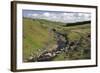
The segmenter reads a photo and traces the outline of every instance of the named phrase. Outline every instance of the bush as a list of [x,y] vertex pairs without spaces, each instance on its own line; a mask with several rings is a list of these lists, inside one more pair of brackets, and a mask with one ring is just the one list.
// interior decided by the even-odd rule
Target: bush
[[82,22],[78,22],[72,23],[68,23],[64,26],[71,26],[82,25],[87,24],[92,22],[90,21],[84,21]]

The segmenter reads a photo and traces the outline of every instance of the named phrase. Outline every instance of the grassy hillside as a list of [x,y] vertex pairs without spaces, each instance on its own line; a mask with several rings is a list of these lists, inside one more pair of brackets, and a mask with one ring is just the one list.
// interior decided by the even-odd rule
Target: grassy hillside
[[67,52],[63,52],[53,59],[54,60],[68,60],[83,59],[89,59],[90,57],[90,36],[89,38],[90,34],[90,25],[89,23],[84,25],[82,24],[83,25],[69,26],[63,26],[67,24],[63,23],[57,22],[53,22],[41,19],[35,19],[23,18],[23,39],[24,37],[23,42],[23,60],[25,61],[31,56],[37,57],[38,56],[45,50],[51,50],[55,48],[56,47],[57,47],[56,43],[57,45],[56,39],[54,33],[50,30],[52,29],[56,29],[57,31],[58,32],[63,33],[68,35],[66,37],[68,38],[69,42],[74,42],[81,39],[80,45],[77,48],[79,49],[75,50],[70,50],[70,51],[66,53]]
[[[24,59],[26,59],[31,55],[37,55],[41,53],[41,51],[45,50],[45,47],[49,47],[50,47],[50,46],[51,45],[56,42],[52,40],[53,38],[51,37],[53,37],[52,33],[49,33],[49,28],[52,27],[50,28],[54,27],[58,27],[58,25],[52,25],[52,23],[49,24],[49,22],[41,20],[37,21],[39,20],[36,20],[24,18],[23,23],[24,26],[23,29],[24,34],[23,35],[24,38],[23,43],[24,44],[23,47],[23,51]],[[48,45],[48,44],[49,43],[52,43],[50,44],[49,45],[49,46]]]

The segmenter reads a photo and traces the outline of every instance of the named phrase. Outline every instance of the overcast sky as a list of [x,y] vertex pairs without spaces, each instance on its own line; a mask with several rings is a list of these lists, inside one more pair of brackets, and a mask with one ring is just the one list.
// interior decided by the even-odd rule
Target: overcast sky
[[23,10],[23,17],[33,18],[42,19],[47,19],[47,20],[59,22],[70,23],[76,22],[83,21],[91,20],[91,14],[89,13],[75,12],[65,12],[61,11],[63,12],[59,11],[46,11],[32,10]]

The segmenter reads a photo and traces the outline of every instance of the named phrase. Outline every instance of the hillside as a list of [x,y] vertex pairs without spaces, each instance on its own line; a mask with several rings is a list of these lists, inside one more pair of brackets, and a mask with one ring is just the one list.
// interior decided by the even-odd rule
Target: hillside
[[[51,51],[58,47],[59,46],[57,41],[60,38],[56,36],[59,34],[58,33],[64,34],[65,35],[64,37],[60,36],[61,39],[65,41],[67,40],[64,38],[68,38],[67,39],[69,43],[69,44],[74,43],[78,41],[80,43],[76,49],[77,50],[69,50],[69,52],[67,51],[68,52],[63,52],[59,54],[51,60],[68,60],[85,59],[90,59],[90,25],[89,23],[84,25],[82,24],[83,25],[69,26],[63,26],[67,24],[63,23],[57,22],[53,22],[41,19],[35,19],[23,18],[23,61],[26,62],[27,62],[27,60],[31,57],[37,57],[41,55],[44,51]],[[76,46],[75,45],[71,45],[73,46],[69,46],[73,49],[72,47]],[[52,30],[55,29],[56,31],[56,33]]]

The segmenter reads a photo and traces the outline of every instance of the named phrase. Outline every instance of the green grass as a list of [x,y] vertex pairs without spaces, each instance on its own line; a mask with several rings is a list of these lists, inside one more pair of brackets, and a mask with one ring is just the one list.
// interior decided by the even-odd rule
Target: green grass
[[24,47],[24,58],[28,58],[31,54],[32,53],[36,53],[39,48],[44,47],[44,43],[47,42],[48,38],[49,39],[48,33],[49,34],[47,30],[48,29],[43,29],[38,21],[34,21],[30,19],[24,19],[23,23],[24,25],[23,29],[24,35],[23,33],[24,38],[23,42],[24,44],[23,49]]
[[[51,37],[53,37],[52,33],[49,33],[49,27],[50,25],[51,27],[52,29],[53,25],[52,27],[53,22],[52,24],[51,22],[49,26],[49,24],[46,23],[49,23],[49,22],[41,20],[41,21],[29,19],[28,18],[24,18],[23,21],[23,26],[24,24],[23,29],[23,33],[24,31],[23,38],[24,36],[23,42],[24,46],[23,44],[23,59],[26,59],[30,57],[30,55],[33,55],[31,54],[36,55],[36,52],[38,52],[38,54],[42,52],[40,51],[41,52],[37,51],[40,50],[38,49],[43,50],[43,48],[47,47],[51,47],[50,46],[51,45],[52,47],[53,43],[55,43],[54,39]],[[49,46],[46,46],[49,44],[47,43],[52,43],[50,44],[49,45]],[[41,23],[42,21],[42,25]],[[56,25],[55,27],[57,27]]]
[[[56,45],[56,42],[54,38],[52,37],[54,37],[53,32],[50,32],[50,29],[54,28],[58,31],[63,33],[67,33],[68,34],[68,38],[70,42],[71,41],[79,40],[81,37],[82,35],[85,38],[87,38],[87,35],[90,34],[90,24],[80,25],[72,26],[68,26],[64,27],[63,25],[65,25],[65,23],[55,22],[53,22],[41,19],[35,19],[23,18],[23,59],[24,61],[28,59],[31,55],[36,56],[40,54],[41,54],[42,50],[43,52],[45,48],[48,50],[52,49],[53,46]],[[90,47],[89,44],[90,46],[90,42],[84,41],[82,41],[82,45],[79,47],[80,51],[79,49],[76,53],[76,51],[72,51],[67,54],[67,55],[64,53],[63,53],[59,55],[55,58],[53,59],[56,60],[63,60],[67,59],[65,60],[79,59],[90,58],[90,49],[88,51],[87,53],[84,53],[84,48],[85,48],[89,47],[89,49]]]

